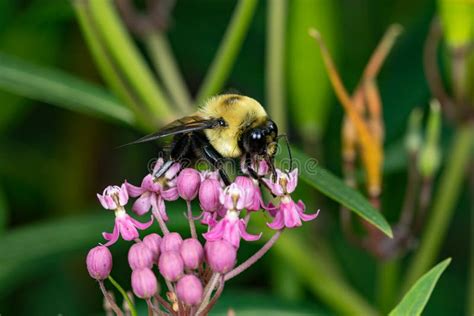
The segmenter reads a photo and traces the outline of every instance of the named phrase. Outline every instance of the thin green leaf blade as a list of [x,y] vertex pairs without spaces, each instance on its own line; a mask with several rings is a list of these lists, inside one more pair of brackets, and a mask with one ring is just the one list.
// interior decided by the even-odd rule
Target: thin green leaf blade
[[342,181],[327,170],[319,166],[317,160],[308,156],[300,151],[292,148],[293,161],[298,165],[301,179],[318,190],[325,195],[343,205],[354,212],[361,217],[372,224],[392,239],[393,236],[391,227],[379,211],[374,208],[359,192],[349,187]]
[[71,110],[114,120],[131,125],[134,123],[134,117],[132,112],[120,103],[111,95],[101,88],[65,73],[57,70],[49,69],[0,53],[0,88],[6,91],[48,103]]
[[452,258],[447,258],[429,271],[420,278],[407,293],[396,307],[390,312],[389,316],[416,315],[420,315],[427,303],[435,286],[441,275],[450,263]]

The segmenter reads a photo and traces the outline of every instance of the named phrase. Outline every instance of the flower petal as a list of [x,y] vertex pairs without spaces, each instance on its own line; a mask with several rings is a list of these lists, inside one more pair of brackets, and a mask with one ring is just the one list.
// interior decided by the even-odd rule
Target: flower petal
[[105,240],[106,239],[108,242],[103,246],[106,246],[107,247],[112,245],[118,240],[119,236],[119,230],[117,224],[116,225],[115,223],[114,228],[112,233],[103,232],[102,234]]
[[239,223],[240,235],[244,240],[249,241],[255,241],[261,238],[262,233],[261,233],[257,235],[251,234],[246,231],[246,226],[244,220],[240,220]]
[[142,195],[146,190],[141,187],[135,186],[131,184],[126,181],[125,180],[125,185],[127,189],[128,195],[132,197],[136,197]]
[[272,223],[267,223],[267,226],[271,228],[271,229],[278,230],[282,229],[284,227],[283,216],[282,212],[278,211]]
[[119,228],[120,233],[123,239],[129,241],[133,240],[139,237],[139,234],[133,222],[133,219],[127,214],[121,216],[116,218],[116,224]]
[[210,241],[214,241],[222,238],[224,234],[224,220],[220,220],[209,232],[203,234],[203,236],[206,240]]
[[147,191],[142,194],[134,203],[132,207],[132,211],[136,213],[138,215],[142,215],[148,212],[151,206],[151,202],[152,196],[154,193]]
[[295,168],[294,170],[289,173],[289,180],[287,186],[287,193],[292,193],[295,189],[297,185],[298,179],[298,168]]
[[132,222],[134,226],[141,230],[144,230],[148,228],[152,225],[153,221],[153,217],[152,215],[150,221],[143,223],[131,217],[130,216],[130,221]]
[[159,213],[164,222],[168,221],[168,216],[166,212],[166,209],[164,201],[161,197],[160,195],[154,194],[153,195],[151,198],[151,202],[152,208],[154,211]]
[[98,194],[97,193],[97,197],[100,203],[104,209],[109,209],[108,206],[108,205],[105,199],[105,196]]

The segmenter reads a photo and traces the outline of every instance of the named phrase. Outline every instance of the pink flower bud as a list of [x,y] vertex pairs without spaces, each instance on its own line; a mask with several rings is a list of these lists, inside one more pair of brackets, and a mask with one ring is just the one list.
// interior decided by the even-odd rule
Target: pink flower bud
[[168,251],[178,251],[179,253],[179,250],[183,241],[182,237],[178,233],[174,232],[171,232],[171,233],[164,235],[161,241],[160,248],[160,249],[162,253]]
[[153,255],[153,262],[157,262],[159,257],[160,251],[160,246],[162,239],[158,234],[154,233],[148,235],[143,238],[143,242],[151,251]]
[[128,260],[130,267],[134,270],[145,268],[152,268],[153,264],[153,253],[143,242],[139,242],[132,245],[129,250],[128,255]]
[[201,184],[199,191],[199,197],[200,205],[203,210],[207,212],[214,212],[220,209],[222,205],[219,200],[219,197],[222,190],[219,181],[215,179],[208,178],[204,180]]
[[177,178],[177,189],[180,197],[188,201],[193,200],[197,195],[199,188],[201,179],[200,174],[197,170],[189,168],[184,168],[179,174]]
[[218,240],[216,241],[208,241],[205,246],[205,250],[206,260],[209,265],[214,272],[221,273],[223,274],[228,272],[234,267],[236,262],[237,250],[228,242],[224,240]]
[[203,260],[204,254],[203,248],[199,241],[193,238],[185,239],[182,244],[180,249],[180,253],[184,263],[184,266],[189,269],[197,269]]
[[158,285],[156,277],[150,268],[143,268],[136,270],[132,271],[131,281],[132,289],[136,296],[145,299],[151,298],[158,290]]
[[192,275],[184,275],[177,283],[176,290],[178,298],[188,305],[197,305],[201,302],[203,293],[203,287],[201,282],[196,276]]
[[162,252],[162,253],[159,259],[158,266],[160,272],[163,277],[172,282],[178,280],[183,273],[184,269],[184,264],[179,252],[175,251]]
[[109,275],[111,271],[112,267],[112,255],[108,248],[105,246],[100,245],[95,247],[90,250],[87,256],[86,261],[87,268],[89,273],[91,277],[97,280],[102,280],[106,279]]

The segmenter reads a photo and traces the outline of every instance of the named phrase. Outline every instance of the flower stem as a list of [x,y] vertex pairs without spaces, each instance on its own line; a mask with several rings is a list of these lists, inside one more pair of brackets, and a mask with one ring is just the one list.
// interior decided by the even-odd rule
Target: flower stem
[[462,189],[462,183],[465,177],[474,142],[474,124],[469,124],[458,128],[453,138],[454,142],[450,151],[449,160],[441,176],[440,183],[436,197],[432,204],[433,208],[421,241],[420,246],[407,272],[402,292],[404,292],[431,266],[433,261],[438,253],[454,211],[458,197]]
[[187,216],[190,228],[192,238],[197,239],[197,236],[195,224],[193,217],[191,203],[189,200],[186,201],[187,205]]
[[102,292],[108,303],[116,314],[118,316],[123,316],[123,313],[116,303],[111,297],[109,293],[108,293],[102,280],[99,280],[99,285]]
[[216,303],[218,299],[221,295],[223,291],[225,282],[223,276],[221,276],[220,282],[215,294],[207,306],[204,307],[200,315],[196,313],[195,315],[199,316],[202,315],[208,315],[209,312],[213,307]]
[[120,285],[119,283],[114,280],[110,275],[108,278],[108,279],[118,291],[122,294],[123,298],[127,301],[132,316],[137,316],[137,312],[134,305],[125,291]]
[[282,230],[279,230],[275,232],[275,233],[258,251],[244,262],[226,274],[225,275],[225,281],[226,281],[236,276],[244,271],[260,259],[274,244],[278,239],[281,234]]
[[221,275],[222,274],[217,273],[213,273],[204,291],[203,299],[196,313],[196,315],[202,314],[201,313],[207,305],[211,296],[212,292],[216,285]]
[[163,219],[160,212],[155,210],[151,211],[157,220],[161,230],[162,230],[163,235],[165,235],[169,234],[169,229],[168,229],[166,224]]
[[174,102],[181,112],[185,114],[190,112],[192,101],[189,92],[181,75],[176,61],[165,34],[157,30],[146,35],[145,40],[146,45],[153,63],[170,95]]
[[160,304],[173,315],[177,314],[173,311],[173,310],[170,304],[159,295],[157,293],[154,297],[158,302]]
[[272,119],[277,123],[279,130],[285,133],[287,129],[287,115],[285,107],[285,93],[284,70],[285,38],[285,24],[287,11],[286,10],[287,5],[286,0],[280,0],[278,1],[269,1],[267,4],[267,39],[266,54],[267,58],[266,69],[266,97]]
[[89,1],[91,14],[97,24],[97,28],[102,36],[105,45],[121,70],[127,78],[130,85],[140,98],[149,113],[156,120],[163,123],[168,122],[174,118],[176,113],[169,105],[169,103],[160,86],[153,76],[150,70],[123,24],[120,18],[112,0],[106,0],[104,1]]

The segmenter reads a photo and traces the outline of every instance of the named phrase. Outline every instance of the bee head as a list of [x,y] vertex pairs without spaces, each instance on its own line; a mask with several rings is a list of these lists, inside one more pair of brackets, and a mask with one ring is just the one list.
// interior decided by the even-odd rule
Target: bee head
[[268,119],[263,126],[253,128],[247,131],[243,136],[241,140],[241,145],[245,152],[252,154],[261,155],[267,154],[268,155],[273,156],[275,149],[275,141],[278,135],[278,130],[277,126],[273,121]]

